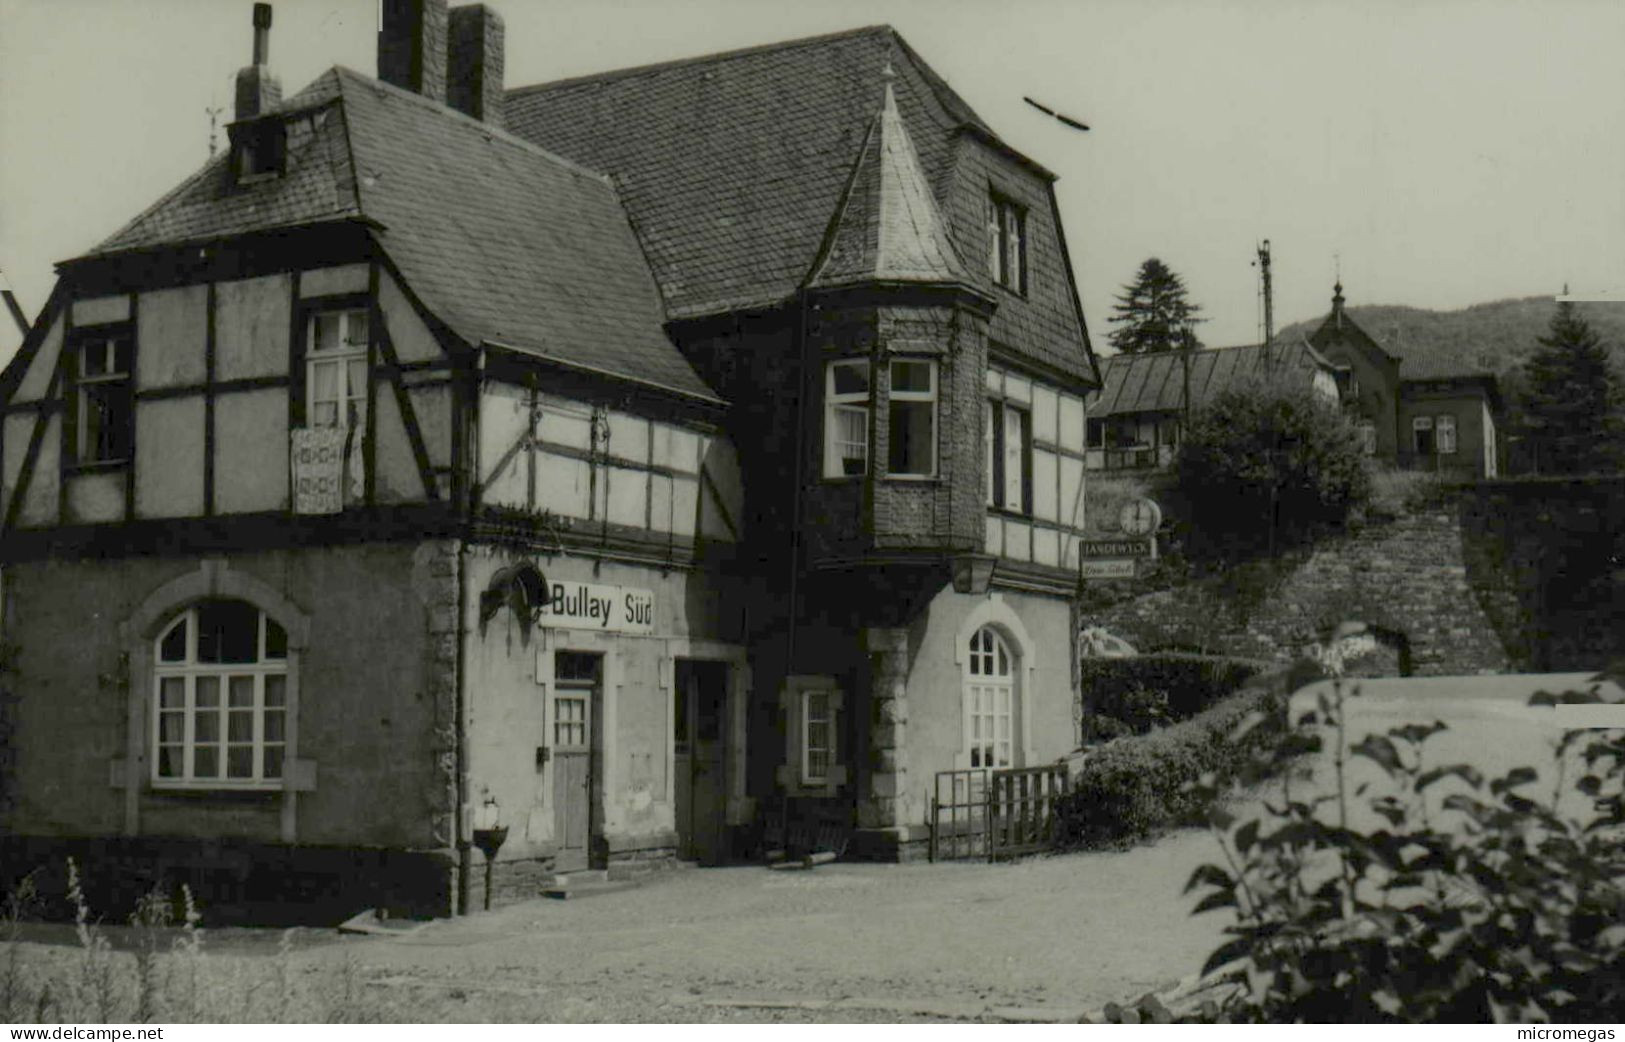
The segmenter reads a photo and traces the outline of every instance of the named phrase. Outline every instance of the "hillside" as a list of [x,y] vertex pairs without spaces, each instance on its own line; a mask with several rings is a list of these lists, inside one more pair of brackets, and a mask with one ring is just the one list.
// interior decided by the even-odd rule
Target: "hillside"
[[[1346,311],[1366,332],[1404,360],[1400,372],[1403,379],[1447,373],[1491,372],[1504,377],[1514,373],[1536,346],[1536,338],[1546,333],[1555,306],[1551,296],[1501,300],[1452,311],[1436,311],[1396,305],[1349,306]],[[1580,313],[1612,348],[1616,362],[1625,370],[1625,303],[1575,304]],[[1312,333],[1324,319],[1324,315],[1284,327],[1277,336],[1293,336]]]

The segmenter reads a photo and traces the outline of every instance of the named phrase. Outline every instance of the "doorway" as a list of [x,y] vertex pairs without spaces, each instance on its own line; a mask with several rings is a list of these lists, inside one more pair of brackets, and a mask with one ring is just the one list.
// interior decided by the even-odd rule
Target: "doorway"
[[729,666],[726,662],[678,658],[674,667],[673,755],[678,858],[719,865],[727,857],[725,740]]
[[557,848],[555,867],[559,872],[589,868],[592,837],[596,828],[593,811],[594,801],[596,722],[602,701],[603,654],[560,650],[555,654],[552,717],[553,723],[554,791],[554,835]]

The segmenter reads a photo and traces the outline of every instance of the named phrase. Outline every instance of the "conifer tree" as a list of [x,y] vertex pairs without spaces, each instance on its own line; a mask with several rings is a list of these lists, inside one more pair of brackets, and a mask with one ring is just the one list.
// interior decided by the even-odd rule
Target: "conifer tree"
[[1110,322],[1117,326],[1109,335],[1109,342],[1119,353],[1132,354],[1200,347],[1200,343],[1192,334],[1188,346],[1184,340],[1191,326],[1201,321],[1200,307],[1187,299],[1187,290],[1181,278],[1155,256],[1142,263],[1133,283],[1124,287],[1124,292],[1117,296]]
[[1620,389],[1607,346],[1569,302],[1563,301],[1553,315],[1548,334],[1538,338],[1539,347],[1525,363],[1522,424],[1536,470],[1543,473],[1581,473],[1617,469],[1625,446],[1625,425],[1622,421]]

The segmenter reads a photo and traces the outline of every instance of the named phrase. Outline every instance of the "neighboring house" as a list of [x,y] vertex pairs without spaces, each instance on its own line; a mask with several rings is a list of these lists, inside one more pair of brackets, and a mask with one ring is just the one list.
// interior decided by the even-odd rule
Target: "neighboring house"
[[1103,387],[1088,405],[1088,468],[1094,470],[1144,469],[1169,465],[1177,448],[1187,409],[1199,407],[1224,391],[1246,388],[1272,375],[1293,380],[1336,402],[1348,375],[1301,340],[1271,344],[1267,360],[1264,345],[1200,349],[1189,352],[1175,351],[1116,355],[1101,360]]
[[1494,374],[1463,371],[1431,354],[1424,345],[1407,346],[1400,357],[1374,339],[1345,312],[1341,282],[1336,283],[1330,313],[1309,340],[1331,362],[1347,368],[1352,378],[1350,408],[1362,427],[1368,454],[1403,468],[1432,470],[1458,478],[1496,477],[1503,450],[1496,425],[1503,406]]
[[1075,747],[1075,589],[1085,442],[1083,397],[1098,385],[1048,171],[1004,143],[890,28],[880,27],[504,92],[502,20],[485,6],[387,0],[376,79],[336,67],[286,101],[263,63],[271,12],[257,4],[255,62],[240,73],[230,147],[89,254],[62,263],[50,302],[0,383],[0,549],[12,745],[0,844],[7,873],[76,852],[134,887],[184,877],[211,903],[304,902],[317,915],[377,906],[445,915],[483,898],[476,830],[506,827],[494,878],[503,893],[531,893],[548,872],[678,857],[713,863],[749,852],[767,815],[808,816],[850,832],[854,855],[904,859],[919,850],[935,771],[1043,764]]

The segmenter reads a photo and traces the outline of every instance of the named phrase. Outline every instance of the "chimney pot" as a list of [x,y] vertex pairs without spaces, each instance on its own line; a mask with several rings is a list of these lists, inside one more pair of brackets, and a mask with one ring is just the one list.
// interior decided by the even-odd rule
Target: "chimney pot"
[[447,13],[446,0],[383,0],[377,52],[378,79],[415,92],[442,103],[446,101]]
[[253,8],[252,22],[254,29],[253,56],[252,65],[264,65],[268,63],[269,30],[272,24],[272,6],[268,3],[256,3]]
[[272,6],[267,3],[256,3],[253,8],[252,21],[254,35],[252,62],[238,71],[235,82],[234,117],[236,121],[252,119],[265,114],[274,109],[281,101],[281,89],[279,81],[268,69],[269,31],[272,20]]
[[501,126],[503,120],[504,24],[500,15],[486,4],[476,3],[450,9],[448,22],[447,105],[493,126]]

